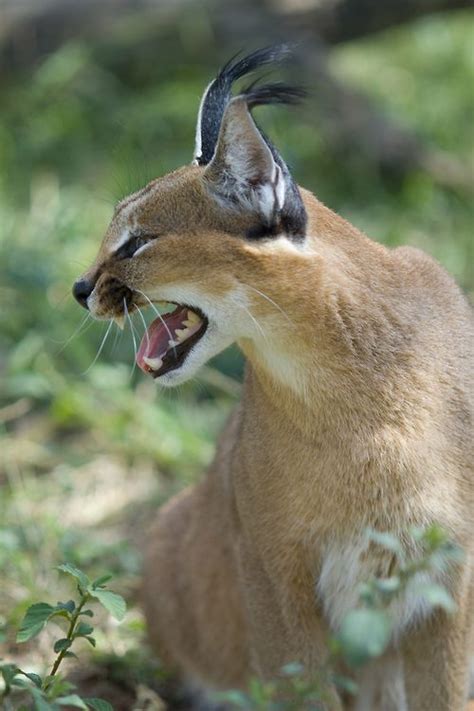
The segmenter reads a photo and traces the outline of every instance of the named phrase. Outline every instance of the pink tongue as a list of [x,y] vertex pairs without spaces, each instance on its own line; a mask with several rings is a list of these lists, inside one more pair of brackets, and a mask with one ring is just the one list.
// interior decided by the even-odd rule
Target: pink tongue
[[166,352],[169,348],[169,340],[174,339],[175,330],[184,327],[183,322],[187,317],[188,309],[183,307],[179,307],[171,313],[162,315],[162,319],[158,318],[153,321],[148,328],[142,339],[136,358],[137,365],[146,373],[150,372],[152,369],[144,360],[144,358],[154,359],[163,357]]

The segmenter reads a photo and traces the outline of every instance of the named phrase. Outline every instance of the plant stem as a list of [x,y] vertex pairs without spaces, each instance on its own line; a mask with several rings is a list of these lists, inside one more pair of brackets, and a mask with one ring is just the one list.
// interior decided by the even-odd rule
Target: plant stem
[[[81,593],[81,600],[75,611],[72,613],[69,627],[66,638],[72,642],[74,635],[75,627],[80,614],[84,606],[90,598],[89,593]],[[69,648],[60,651],[53,665],[50,673],[46,678],[43,684],[43,690],[47,690],[51,682],[52,677],[54,677]]]

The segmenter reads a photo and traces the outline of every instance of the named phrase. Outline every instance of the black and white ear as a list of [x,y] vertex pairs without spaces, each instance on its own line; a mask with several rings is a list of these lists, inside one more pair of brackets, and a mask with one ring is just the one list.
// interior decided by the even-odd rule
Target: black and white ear
[[279,84],[273,84],[254,89],[236,97],[229,102],[223,117],[214,156],[205,170],[204,176],[212,193],[225,207],[247,213],[255,225],[247,236],[255,238],[269,237],[284,234],[295,239],[302,239],[305,234],[307,217],[299,191],[291,176],[287,167],[276,150],[258,129],[250,113],[251,107],[266,103],[292,103],[301,97],[301,92]]
[[200,102],[196,127],[195,150],[194,148],[193,162],[203,166],[209,164],[215,152],[220,128],[224,112],[231,98],[233,85],[236,80],[266,66],[275,66],[289,58],[292,53],[291,46],[287,44],[280,44],[259,49],[238,60],[234,57],[220,70],[216,77],[206,88]]
[[227,201],[232,201],[248,211],[259,213],[266,223],[272,222],[276,212],[282,209],[285,198],[285,187],[281,168],[276,163],[270,149],[262,137],[249,113],[245,97],[237,97],[230,102],[223,119],[215,155],[205,172],[206,178],[216,194]]

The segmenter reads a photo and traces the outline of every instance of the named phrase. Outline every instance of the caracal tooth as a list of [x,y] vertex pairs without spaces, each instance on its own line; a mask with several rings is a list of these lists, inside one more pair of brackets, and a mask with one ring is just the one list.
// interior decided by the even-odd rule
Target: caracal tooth
[[190,333],[190,329],[189,328],[185,328],[183,329],[176,329],[175,331],[175,335],[180,342],[184,341]]
[[189,328],[196,328],[196,326],[200,326],[202,322],[202,321],[200,318],[199,321],[195,321],[185,320],[182,322],[184,326],[188,327]]
[[190,310],[188,310],[187,316],[187,320],[191,322],[191,324],[198,324],[201,320],[201,318],[194,312]]
[[162,359],[158,357],[154,358],[149,358],[145,356],[143,359],[146,364],[153,370],[158,370],[162,367],[163,363]]
[[168,346],[173,348],[180,344],[178,340],[172,340],[172,339],[168,341]]

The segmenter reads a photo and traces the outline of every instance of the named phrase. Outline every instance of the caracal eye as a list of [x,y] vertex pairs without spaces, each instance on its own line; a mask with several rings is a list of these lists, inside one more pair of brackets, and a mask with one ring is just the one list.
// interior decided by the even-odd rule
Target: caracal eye
[[140,236],[134,236],[129,239],[123,246],[118,249],[116,253],[116,257],[120,259],[124,259],[131,258],[139,249],[143,247],[147,244],[149,240],[144,237]]
[[148,243],[148,240],[143,237],[135,237],[133,241],[133,245],[134,249],[133,254]]

